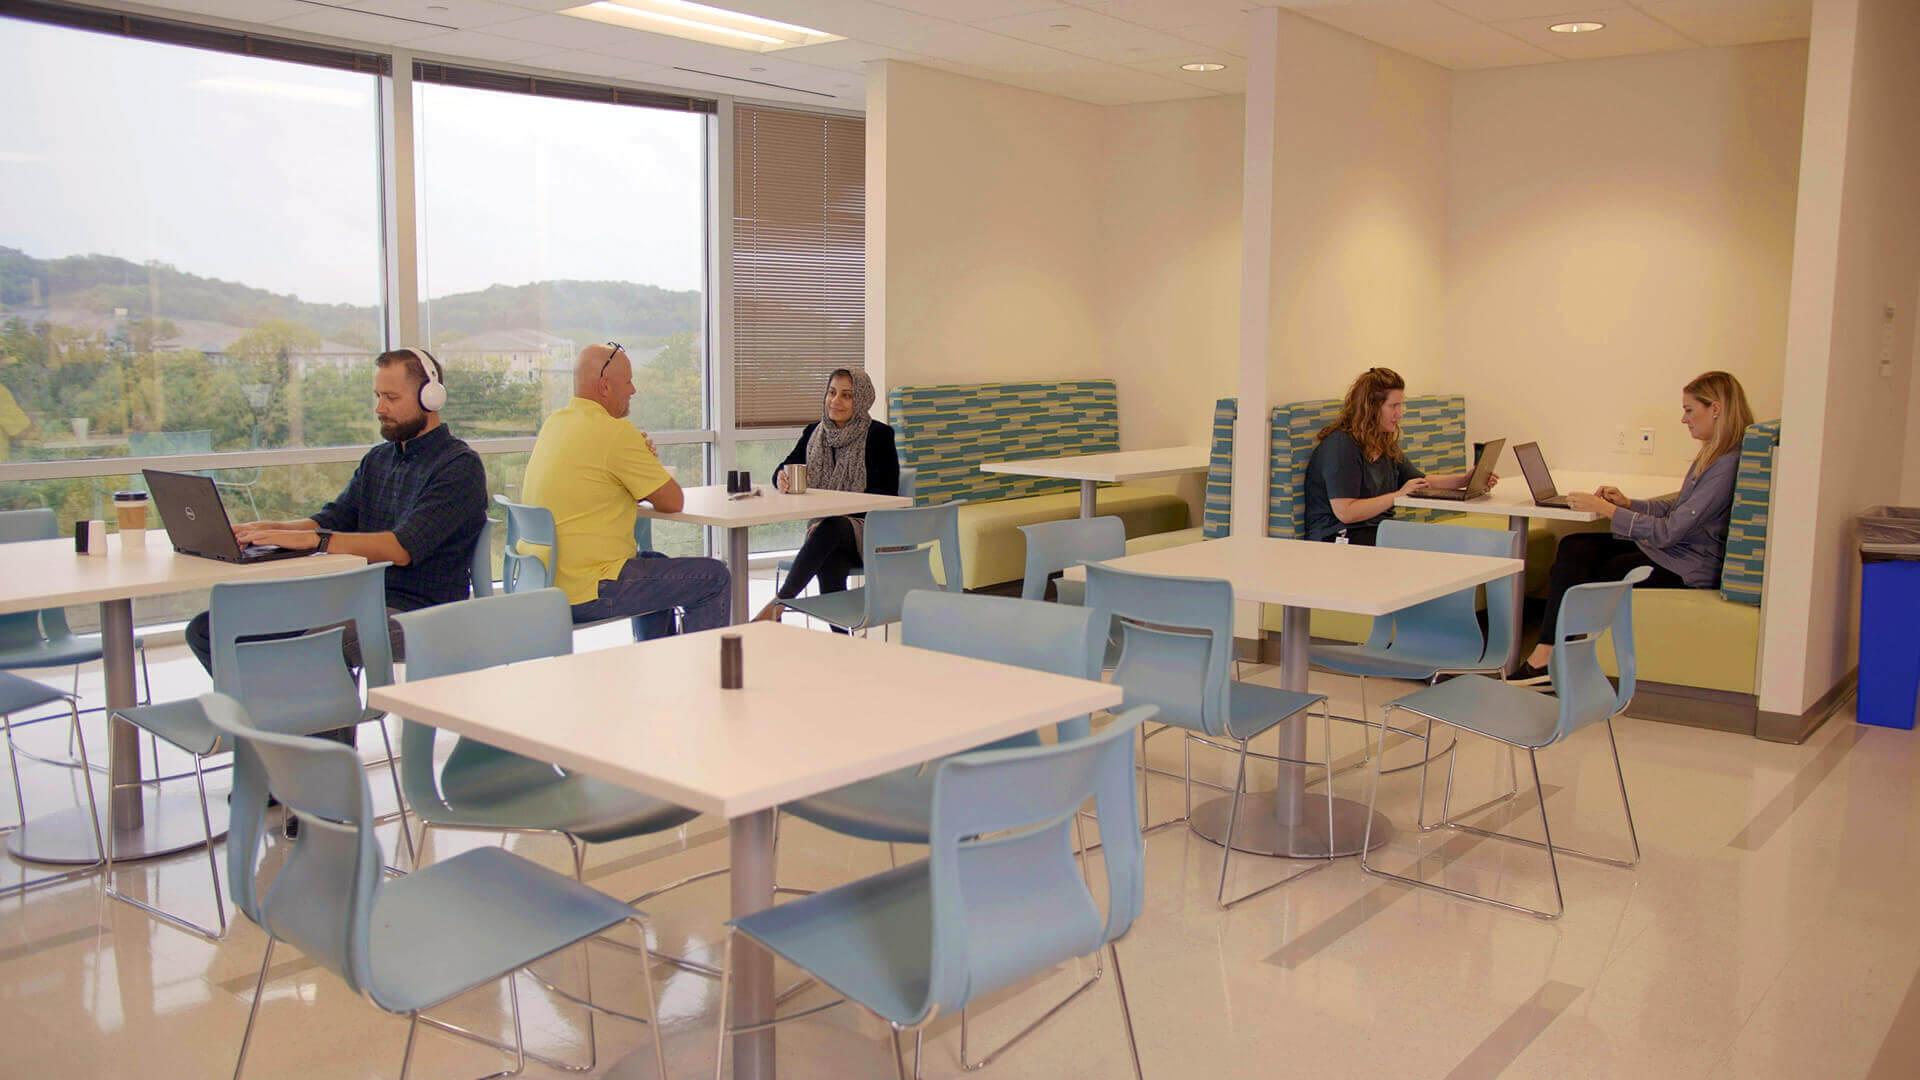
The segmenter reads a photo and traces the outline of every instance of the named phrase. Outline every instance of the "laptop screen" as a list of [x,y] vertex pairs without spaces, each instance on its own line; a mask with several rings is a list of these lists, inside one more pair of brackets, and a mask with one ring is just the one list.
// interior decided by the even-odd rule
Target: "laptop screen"
[[1543,456],[1536,441],[1514,446],[1514,452],[1535,500],[1554,498],[1558,494]]
[[1466,490],[1472,494],[1484,493],[1495,463],[1504,449],[1506,441],[1503,437],[1484,444],[1475,466],[1468,480]]

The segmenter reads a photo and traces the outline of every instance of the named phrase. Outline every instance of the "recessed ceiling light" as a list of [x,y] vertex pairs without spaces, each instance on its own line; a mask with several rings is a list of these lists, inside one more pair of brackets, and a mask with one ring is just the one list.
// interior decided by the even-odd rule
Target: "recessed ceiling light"
[[1049,29],[1053,31],[1060,32],[1068,31],[1072,29],[1071,24],[1059,23],[1050,25]]
[[1190,72],[1209,73],[1224,70],[1227,65],[1216,62],[1193,62],[1181,64],[1181,69]]
[[688,40],[763,53],[800,46],[838,41],[844,38],[818,30],[684,0],[598,0],[565,10],[561,14]]
[[1605,27],[1604,23],[1592,21],[1577,21],[1553,24],[1548,29],[1554,33],[1574,34],[1597,31]]

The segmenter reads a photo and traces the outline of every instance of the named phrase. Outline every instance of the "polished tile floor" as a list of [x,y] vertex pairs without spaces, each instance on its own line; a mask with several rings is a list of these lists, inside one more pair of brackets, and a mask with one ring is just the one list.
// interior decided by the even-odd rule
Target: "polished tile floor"
[[[1550,923],[1380,881],[1348,858],[1224,914],[1212,902],[1219,849],[1175,826],[1149,836],[1146,910],[1119,949],[1149,1077],[1658,1078],[1907,1078],[1920,1076],[1920,750],[1914,734],[1857,726],[1842,713],[1799,748],[1626,718],[1617,724],[1644,857],[1635,871],[1562,860],[1566,916]],[[246,922],[213,945],[102,898],[93,879],[0,901],[0,1077],[216,1077],[230,1074],[265,940]],[[321,1079],[395,1076],[406,1029],[284,945],[274,957],[247,1076]],[[1400,827],[1379,860],[1535,904],[1551,899],[1540,854],[1514,845],[1410,830],[1418,784],[1405,773],[1384,782],[1381,805]],[[1121,1077],[1130,1073],[1110,978],[989,1069],[998,1078]],[[1617,850],[1626,842],[1603,732],[1592,729],[1542,756],[1548,808],[1561,842]],[[802,1078],[891,1076],[887,1039],[876,1023],[842,1007],[780,1029],[781,1075]],[[587,870],[593,884],[623,898],[725,860],[725,823],[703,817],[670,836],[594,849]],[[711,1075],[717,984],[665,967],[658,971],[668,1066],[679,1077]],[[782,884],[817,888],[887,867],[889,851],[789,821],[782,835]],[[727,907],[724,877],[650,903],[656,945],[671,952],[710,957]],[[572,1060],[587,1053],[583,1014],[523,976],[519,988],[531,1050]],[[211,918],[205,860],[194,854],[124,868],[120,886]],[[1084,976],[1063,968],[974,1012],[974,1053],[1014,1032]],[[595,1077],[651,1077],[650,1032],[626,1022],[600,1019]],[[503,1056],[425,1033],[414,1076],[467,1078],[505,1067]],[[1506,752],[1471,744],[1460,754],[1458,800],[1469,805],[1496,794],[1506,779]],[[597,998],[642,1009],[635,958],[596,946],[591,961]],[[506,1034],[506,994],[496,986],[452,1002],[447,1018]],[[74,772],[26,762],[29,809],[72,803]],[[161,695],[204,689],[198,670],[178,647],[153,657]],[[959,1076],[957,1027],[939,1021],[926,1040],[924,1075]],[[546,980],[578,988],[583,971],[578,949],[539,965]],[[1521,831],[1539,828],[1534,803],[1521,798],[1485,812]],[[1180,812],[1179,783],[1155,778],[1150,808],[1155,820]],[[21,744],[46,755],[65,749],[60,724],[29,727]],[[509,846],[561,869],[564,845],[516,836]],[[1151,760],[1177,771],[1182,751],[1173,734],[1151,740]],[[1350,725],[1336,725],[1336,758],[1357,763],[1362,741]],[[1293,868],[1248,859],[1236,889]],[[501,837],[443,834],[433,857]],[[1364,799],[1369,771],[1336,776],[1337,789]],[[1326,679],[1339,711],[1357,705],[1352,682]],[[1217,755],[1195,751],[1200,776],[1225,776]],[[0,859],[0,883],[19,880],[20,865]],[[1408,759],[1412,744],[1390,749],[1389,765]]]

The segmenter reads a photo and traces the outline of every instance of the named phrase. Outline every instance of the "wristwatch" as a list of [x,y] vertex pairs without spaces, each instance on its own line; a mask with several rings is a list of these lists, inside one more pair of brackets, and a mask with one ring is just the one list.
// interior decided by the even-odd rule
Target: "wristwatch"
[[331,540],[334,534],[331,530],[320,529],[315,531],[318,539],[316,550],[324,554],[329,551]]

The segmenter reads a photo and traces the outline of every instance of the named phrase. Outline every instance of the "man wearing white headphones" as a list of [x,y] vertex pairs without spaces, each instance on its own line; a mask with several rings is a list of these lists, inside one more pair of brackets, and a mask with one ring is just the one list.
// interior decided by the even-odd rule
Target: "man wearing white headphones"
[[[485,520],[487,501],[485,472],[479,456],[443,424],[438,413],[448,398],[439,363],[425,349],[401,348],[380,354],[374,381],[375,412],[383,442],[367,452],[344,490],[310,518],[293,521],[260,521],[233,526],[240,544],[273,544],[298,550],[318,549],[364,556],[369,562],[390,562],[385,578],[389,614],[464,599],[469,595],[471,554]],[[209,616],[203,612],[189,623],[185,638],[191,650],[210,671]],[[345,646],[348,662],[357,665],[360,651],[349,624]],[[388,621],[394,658],[402,658],[402,639],[396,622]]]

